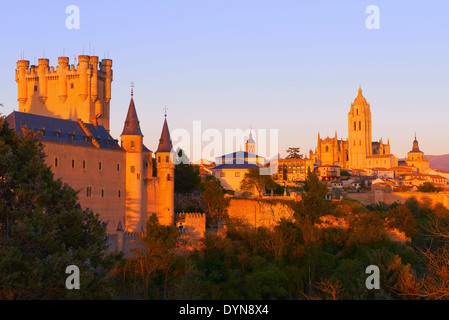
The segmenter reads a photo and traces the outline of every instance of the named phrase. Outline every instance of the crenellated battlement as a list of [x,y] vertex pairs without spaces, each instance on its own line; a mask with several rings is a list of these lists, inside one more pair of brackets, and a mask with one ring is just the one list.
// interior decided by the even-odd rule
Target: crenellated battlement
[[206,215],[203,213],[180,213],[179,215],[179,219],[189,220],[193,220],[202,219],[200,220],[206,219]]
[[146,236],[146,232],[125,232],[122,230],[118,230],[114,233],[107,234],[109,251],[118,253],[119,252],[123,252],[127,256],[132,256],[134,250],[139,248],[144,249],[144,244],[142,240]]
[[206,215],[203,213],[180,213],[177,218],[176,225],[180,230],[183,236],[192,247],[198,246],[199,241],[204,235],[206,231]]
[[27,75],[33,77],[39,70],[44,71],[47,76],[52,76],[59,75],[61,70],[65,70],[70,71],[75,74],[80,72],[80,68],[83,70],[87,70],[92,73],[97,72],[99,76],[106,78],[109,68],[112,68],[112,59],[103,59],[100,61],[98,56],[94,56],[80,55],[77,60],[78,64],[69,64],[69,57],[58,57],[58,66],[50,66],[50,60],[46,58],[38,58],[38,65],[31,65],[29,60],[18,60],[16,66],[17,66],[16,73],[18,75],[21,71],[25,71]]
[[80,118],[87,123],[92,123],[94,118],[108,130],[109,128],[110,108],[112,73],[112,60],[108,59],[99,60],[98,56],[80,55],[76,59],[77,65],[71,64],[68,57],[58,57],[58,66],[50,66],[50,60],[46,58],[38,58],[38,65],[31,65],[28,60],[18,60],[15,74],[15,79],[18,85],[18,93],[19,111],[72,120]]

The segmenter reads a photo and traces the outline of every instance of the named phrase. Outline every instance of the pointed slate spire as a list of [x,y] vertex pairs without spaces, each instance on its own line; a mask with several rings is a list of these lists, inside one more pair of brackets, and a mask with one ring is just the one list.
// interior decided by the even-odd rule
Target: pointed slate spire
[[165,113],[165,118],[161,135],[159,142],[158,148],[156,152],[172,152],[173,148],[169,130],[166,118],[166,114]]
[[138,135],[143,136],[143,135],[140,128],[140,123],[137,114],[133,99],[133,91],[131,91],[131,98],[125,123],[123,131],[121,135]]
[[121,221],[119,219],[119,221],[116,231],[124,231],[122,225]]
[[252,132],[252,127],[250,126],[249,136],[247,142],[250,143],[255,143],[254,139],[253,141]]

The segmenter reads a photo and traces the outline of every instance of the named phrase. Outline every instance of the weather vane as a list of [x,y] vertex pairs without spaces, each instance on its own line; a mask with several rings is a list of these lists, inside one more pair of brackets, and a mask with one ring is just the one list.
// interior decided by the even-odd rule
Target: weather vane
[[163,109],[165,112],[165,118],[167,116],[167,112],[168,108],[166,107],[163,108]]
[[132,80],[130,84],[131,90],[131,96],[133,96],[133,93],[134,83]]

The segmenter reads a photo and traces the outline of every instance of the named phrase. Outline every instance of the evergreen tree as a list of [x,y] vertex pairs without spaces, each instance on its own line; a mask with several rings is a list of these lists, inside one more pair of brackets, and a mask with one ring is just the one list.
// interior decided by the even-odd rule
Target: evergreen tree
[[[77,192],[59,180],[54,180],[50,168],[45,165],[45,157],[42,144],[36,140],[37,135],[25,129],[22,138],[9,129],[4,119],[0,119],[0,299],[48,299],[107,298],[111,297],[108,274],[113,262],[113,257],[107,254],[106,225],[99,220],[98,215],[88,210],[82,210],[78,203]],[[80,271],[80,289],[68,290],[65,285],[66,279],[69,275],[64,272],[69,265],[76,265]]]
[[212,177],[203,183],[201,188],[202,190],[201,198],[204,203],[206,207],[209,218],[212,218],[216,223],[218,219],[226,218],[227,214],[227,209],[230,203],[230,199],[226,197],[223,188],[217,178]]
[[286,150],[287,154],[288,154],[286,158],[289,159],[302,159],[304,155],[300,154],[300,148],[298,147],[291,147]]
[[245,173],[243,181],[242,179],[240,186],[241,191],[252,192],[256,190],[259,197],[263,196],[263,191],[269,189],[274,189],[276,186],[271,176],[272,175],[260,175],[260,168],[251,168]]
[[175,178],[175,193],[190,193],[194,191],[199,185],[201,181],[199,167],[190,163],[190,160],[182,149],[178,148],[174,158],[175,166],[175,172],[174,170]]
[[309,216],[311,223],[316,222],[319,217],[325,215],[329,213],[330,207],[328,203],[324,199],[324,198],[328,191],[326,185],[322,184],[315,173],[309,171],[307,179],[304,188],[306,192],[301,193],[302,200],[297,207],[296,214],[302,217]]

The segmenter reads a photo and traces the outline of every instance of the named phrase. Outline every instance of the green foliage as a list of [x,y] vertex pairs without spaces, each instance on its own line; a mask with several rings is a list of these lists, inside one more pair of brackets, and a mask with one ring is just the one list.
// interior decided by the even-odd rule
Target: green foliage
[[251,168],[245,173],[243,181],[241,181],[240,188],[243,191],[251,193],[255,191],[260,198],[263,194],[264,190],[274,189],[276,186],[271,176],[272,175],[260,175],[260,168]]
[[429,193],[436,192],[441,192],[443,189],[441,187],[437,187],[432,184],[433,183],[428,182],[424,182],[421,186],[418,186],[418,191],[421,192]]
[[[76,191],[54,178],[50,168],[45,165],[43,147],[36,139],[36,135],[26,130],[23,139],[16,135],[1,118],[0,123],[0,298],[13,299],[95,299],[110,298],[113,294],[109,280],[108,273],[114,262],[114,257],[107,254],[107,242],[105,225],[99,220],[98,215],[89,210],[82,210],[78,202]],[[80,290],[67,290],[64,282],[68,276],[65,272],[68,265],[77,265],[80,270]]]
[[410,197],[409,200],[408,198],[404,204],[414,215],[418,215],[419,214],[420,206],[419,201],[415,198],[417,197]]
[[403,205],[399,205],[391,208],[387,211],[387,223],[390,228],[395,228],[400,231],[404,232],[407,237],[412,237],[416,235],[417,231],[417,223],[413,213],[409,210],[407,206]]
[[302,159],[304,157],[303,154],[300,154],[300,148],[298,147],[291,147],[286,150],[287,154],[287,159]]
[[348,172],[350,171],[345,170],[341,170],[340,175],[343,176],[349,177],[352,175]]
[[225,193],[219,181],[215,178],[211,178],[203,182],[201,187],[202,191],[201,198],[205,205],[207,209],[208,217],[216,221],[219,219],[225,218],[227,215],[227,209],[230,203],[230,199],[224,195]]
[[[133,249],[132,256],[117,263],[113,271],[115,277],[118,284],[117,289],[120,293],[121,297],[133,298],[158,299],[166,299],[173,298],[181,293],[175,289],[181,290],[185,288],[181,281],[185,281],[185,277],[194,278],[194,274],[188,274],[184,276],[187,267],[183,258],[174,253],[179,241],[180,233],[176,227],[160,225],[156,215],[152,214],[147,222],[146,229],[146,234],[143,239],[143,246]],[[196,295],[193,291],[191,294]]]
[[317,175],[309,171],[307,180],[305,183],[305,188],[306,192],[301,194],[302,199],[295,213],[296,219],[307,216],[310,217],[311,221],[314,222],[318,221],[319,217],[328,214],[330,209],[330,205],[324,199],[324,198],[328,191],[326,186],[319,181]]
[[174,158],[175,168],[174,172],[175,178],[175,193],[190,193],[194,191],[200,184],[201,180],[199,168],[198,166],[191,164],[189,159],[183,150],[178,148]]
[[349,229],[348,240],[347,245],[351,246],[356,245],[368,245],[366,244],[381,242],[386,240],[387,236],[385,232],[383,222],[378,214],[369,212],[367,213],[360,213],[349,218]]

